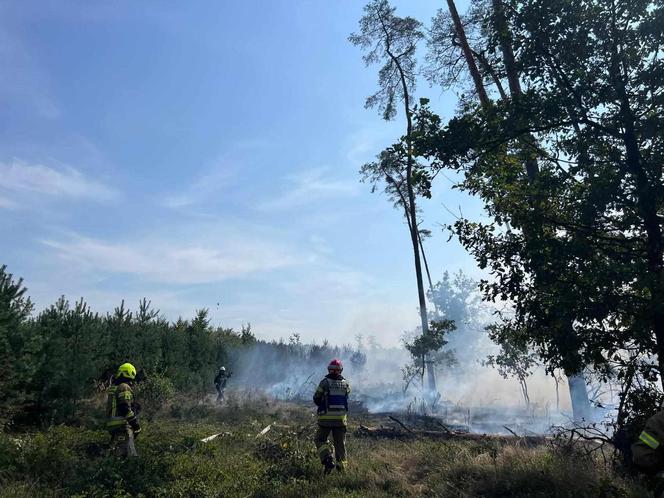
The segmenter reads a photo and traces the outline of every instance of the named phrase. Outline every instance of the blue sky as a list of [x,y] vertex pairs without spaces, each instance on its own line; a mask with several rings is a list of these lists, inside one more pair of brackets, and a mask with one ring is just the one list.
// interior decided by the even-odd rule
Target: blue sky
[[[213,324],[237,327],[250,321],[259,337],[278,338],[297,332],[306,340],[350,341],[356,333],[375,336],[385,344],[396,344],[402,332],[417,325],[417,302],[411,250],[402,217],[385,198],[359,182],[358,168],[401,134],[402,122],[385,123],[376,111],[363,109],[364,99],[376,89],[377,67],[364,68],[360,51],[346,40],[360,18],[364,2],[280,1],[154,1],[27,0],[0,2],[0,182],[1,259],[15,275],[23,277],[39,310],[64,293],[71,301],[83,296],[96,311],[110,311],[124,299],[133,307],[144,295],[169,318],[190,317],[197,308],[210,308]],[[449,182],[439,180],[434,198],[423,205],[426,224],[435,234],[426,244],[434,275],[461,268],[473,275],[480,275],[469,256],[436,227],[453,218],[442,206],[478,213],[477,203],[449,190]],[[400,12],[426,21],[443,5],[442,1],[394,2]],[[430,97],[440,113],[449,116],[455,107],[455,96],[421,84],[417,95]]]

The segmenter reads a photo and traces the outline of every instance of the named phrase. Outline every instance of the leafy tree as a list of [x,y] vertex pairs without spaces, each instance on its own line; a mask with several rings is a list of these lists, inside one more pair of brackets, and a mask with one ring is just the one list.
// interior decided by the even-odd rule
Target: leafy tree
[[477,320],[481,312],[480,305],[480,296],[478,293],[478,283],[470,277],[466,276],[462,270],[457,271],[452,277],[449,272],[445,271],[441,280],[436,283],[429,293],[429,299],[433,304],[439,315],[454,322],[459,327],[463,325]]
[[[526,406],[530,406],[530,397],[527,380],[530,376],[534,367],[538,365],[534,354],[523,346],[523,343],[513,343],[507,342],[504,343],[500,354],[488,356],[486,364],[495,367],[500,375],[504,378],[512,377],[516,378],[519,383]],[[492,330],[491,326],[488,330]]]
[[488,42],[499,50],[511,94],[482,113],[468,108],[446,125],[425,108],[417,116],[419,151],[442,166],[464,173],[459,187],[482,198],[493,223],[480,223],[461,220],[453,227],[460,240],[495,279],[482,285],[488,299],[508,299],[515,304],[515,313],[492,331],[499,343],[535,349],[550,370],[560,368],[572,375],[589,365],[604,375],[613,375],[624,351],[635,349],[640,356],[657,358],[655,365],[643,361],[641,369],[656,368],[663,383],[664,341],[661,214],[662,208],[662,97],[663,63],[657,55],[664,27],[662,6],[655,2],[582,2],[522,0],[506,3],[493,0],[488,25]]
[[139,343],[138,347],[141,352],[140,359],[140,363],[145,370],[151,372],[156,372],[162,369],[162,356],[160,335],[162,330],[167,329],[168,325],[166,321],[160,317],[160,311],[151,307],[151,302],[144,298],[139,303],[138,309],[134,316],[132,324],[132,331]]
[[[413,361],[412,365],[407,366],[405,370],[407,374],[416,374],[420,376],[423,385],[423,381],[425,370],[428,366],[427,359],[434,353],[440,352],[447,343],[446,335],[456,329],[454,321],[446,319],[436,320],[431,322],[431,327],[425,332],[417,336],[411,341],[404,341],[404,347],[408,350],[412,357]],[[453,360],[449,353],[441,355],[438,359],[441,362],[452,362]],[[411,380],[407,379],[407,386]]]

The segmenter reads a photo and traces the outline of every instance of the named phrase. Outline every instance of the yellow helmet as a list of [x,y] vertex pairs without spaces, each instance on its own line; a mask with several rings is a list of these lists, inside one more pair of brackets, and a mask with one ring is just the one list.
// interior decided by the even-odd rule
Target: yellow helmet
[[131,363],[125,363],[119,366],[116,374],[116,378],[121,378],[121,377],[132,380],[136,379],[136,369]]

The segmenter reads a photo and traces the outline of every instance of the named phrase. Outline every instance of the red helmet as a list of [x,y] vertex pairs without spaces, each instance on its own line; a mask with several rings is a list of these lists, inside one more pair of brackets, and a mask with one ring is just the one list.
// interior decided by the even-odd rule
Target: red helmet
[[329,370],[327,371],[336,371],[341,372],[343,369],[343,365],[340,359],[333,359],[328,365],[327,369]]

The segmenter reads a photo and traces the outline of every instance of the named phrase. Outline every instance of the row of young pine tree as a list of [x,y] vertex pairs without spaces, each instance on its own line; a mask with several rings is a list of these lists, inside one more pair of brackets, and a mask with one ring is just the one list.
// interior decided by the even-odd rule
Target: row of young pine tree
[[[207,309],[198,310],[193,319],[169,322],[145,299],[140,302],[137,311],[129,311],[122,302],[112,313],[101,314],[93,312],[83,299],[72,304],[62,296],[55,304],[36,314],[22,280],[14,278],[4,266],[0,266],[0,416],[0,430],[16,422],[48,424],[76,419],[85,407],[84,402],[106,387],[118,365],[129,360],[139,368],[139,375],[147,379],[158,379],[170,394],[202,395],[213,391],[212,380],[218,367],[222,365],[237,366],[239,359],[254,351],[269,354],[274,361],[286,363],[289,358],[324,361],[333,356],[350,352],[327,345],[304,345],[299,342],[267,342],[256,339],[249,325],[236,332],[232,329],[211,326]],[[267,369],[252,372],[252,380],[255,385],[267,384],[275,370]]]

